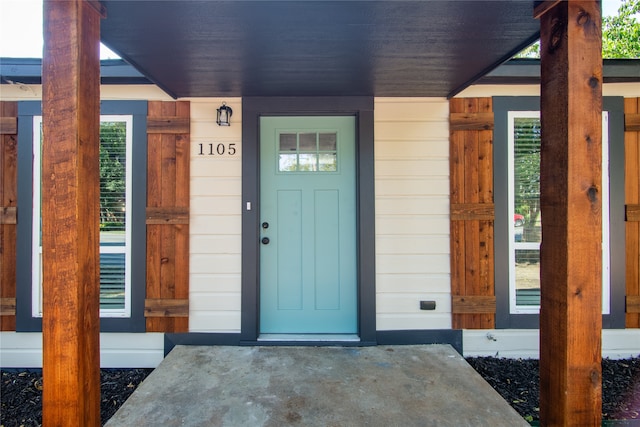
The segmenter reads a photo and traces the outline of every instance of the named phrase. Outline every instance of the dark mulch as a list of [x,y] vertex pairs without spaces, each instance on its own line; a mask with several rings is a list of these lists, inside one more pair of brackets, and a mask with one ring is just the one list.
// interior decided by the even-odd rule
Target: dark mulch
[[[467,362],[523,417],[529,421],[539,420],[539,367],[538,360],[509,359],[488,357],[480,358],[467,358]],[[621,360],[603,359],[602,366],[602,401],[602,414],[603,420],[640,420],[640,357]]]
[[[1,370],[2,381],[0,385],[0,398],[1,402],[0,417],[0,427],[21,427],[40,426],[42,422],[42,375],[41,370],[12,370]],[[101,369],[101,418],[102,424],[106,423],[143,380],[151,373],[152,369]]]
[[[490,384],[528,421],[539,420],[539,369],[537,360],[530,360],[484,357],[467,359],[468,363]],[[0,420],[0,427],[41,426],[42,406],[41,400],[42,380],[41,370],[3,370],[0,392],[1,401]],[[640,357],[622,360],[603,360],[603,420],[640,420]],[[101,418],[103,424],[110,418],[151,371],[151,369],[102,369],[101,374]]]

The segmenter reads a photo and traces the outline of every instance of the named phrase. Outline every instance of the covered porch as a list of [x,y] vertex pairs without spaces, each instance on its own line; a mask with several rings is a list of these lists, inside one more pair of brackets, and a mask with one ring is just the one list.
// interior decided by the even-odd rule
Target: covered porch
[[[97,143],[97,131],[99,104],[97,44],[101,18],[105,18],[102,39],[168,93],[177,98],[205,96],[416,96],[451,97],[504,61],[542,33],[541,113],[545,140],[542,152],[542,205],[551,213],[542,253],[541,366],[541,412],[544,423],[593,425],[599,421],[600,392],[600,264],[597,260],[601,243],[600,200],[601,93],[602,73],[599,1],[535,2],[391,2],[383,4],[376,2],[163,2],[159,3],[94,1],[45,2],[45,53],[43,71],[43,159],[43,232],[44,286],[43,318],[45,390],[44,423],[96,425],[99,320],[97,306]],[[490,216],[490,210],[472,189],[469,199],[455,215]],[[459,113],[483,124],[486,112],[473,110]],[[243,287],[257,277],[248,264],[243,264]],[[243,226],[258,225],[258,216],[244,212]],[[452,229],[452,253],[481,249],[456,247],[458,241]],[[370,256],[374,247],[361,245],[359,255]],[[569,206],[586,214],[576,217],[568,215]],[[243,321],[253,319],[255,314],[243,310]],[[481,269],[465,265],[471,276]],[[242,253],[257,251],[258,242]],[[420,371],[426,371],[427,361],[422,359]],[[474,311],[461,314],[476,317]]]

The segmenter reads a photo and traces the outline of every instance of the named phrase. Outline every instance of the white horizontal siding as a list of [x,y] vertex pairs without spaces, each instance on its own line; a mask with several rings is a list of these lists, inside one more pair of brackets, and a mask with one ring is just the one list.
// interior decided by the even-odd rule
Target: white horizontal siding
[[[191,182],[192,187],[191,192],[192,199],[199,196],[211,197],[214,196],[223,196],[232,197],[241,195],[241,177],[221,177],[213,175],[210,175],[205,177],[192,177]],[[192,159],[192,162],[206,162],[207,159],[202,158],[200,159]],[[209,167],[212,165],[207,165],[205,166],[195,166],[198,167]],[[240,206],[238,206],[238,212],[240,212]]]
[[[102,85],[100,89],[100,96],[102,100],[151,100],[174,101],[171,97],[155,85]],[[0,93],[0,100],[7,101],[42,100],[42,85],[30,85],[19,83],[14,84],[3,84]]]
[[[191,98],[191,171],[190,228],[190,310],[189,331],[194,332],[240,332],[241,292],[241,201],[242,169],[241,146],[241,99],[231,99]],[[217,108],[224,102],[233,109],[232,126],[220,127],[215,122]],[[209,144],[213,144],[213,153],[217,151],[218,144],[224,144],[225,155],[206,155],[210,152]],[[236,151],[234,155],[228,155],[231,144]],[[205,155],[200,155],[201,145]]]
[[407,235],[379,235],[377,239],[376,251],[378,255],[420,255],[424,254],[437,255],[441,254],[442,247],[449,244],[449,240],[448,236],[442,236],[434,235],[427,238],[421,236]]
[[[489,356],[511,358],[526,358],[539,359],[539,330],[513,330],[502,330],[463,330],[463,352],[465,357],[482,357]],[[640,341],[640,329],[602,329],[602,356],[613,359],[619,359],[640,356],[638,345]]]
[[[194,324],[190,318],[190,332],[201,333],[209,333],[213,332],[218,333],[238,333],[240,328],[241,314],[239,308],[231,309],[224,311],[214,311],[209,309],[201,311],[193,312],[197,314],[197,322]],[[212,325],[216,327],[212,332]]]
[[201,196],[194,199],[190,207],[191,213],[197,216],[200,215],[223,215],[236,216],[238,208],[241,204],[241,196]]
[[[100,367],[105,368],[155,368],[162,360],[164,356],[164,333],[146,333],[142,334],[128,333],[101,333],[100,338]],[[1,332],[0,337],[0,368],[42,368],[42,333],[29,333]]]
[[190,221],[191,226],[197,229],[200,234],[212,234],[216,235],[223,234],[227,234],[238,235],[241,230],[241,218],[237,215],[201,215],[195,214]]
[[404,215],[423,215],[427,214],[434,215],[440,215],[444,210],[449,208],[449,200],[447,195],[446,197],[439,195],[431,196],[427,195],[412,197],[408,197],[400,196],[381,196],[376,199],[376,213],[383,215],[393,215],[400,211]]
[[[456,96],[457,98],[470,97],[514,96],[540,96],[540,89],[539,85],[476,85],[468,88]],[[607,83],[603,85],[603,96],[640,97],[640,84],[636,83]]]
[[[449,245],[449,157],[448,103],[445,99],[395,98],[376,98],[375,103],[375,183],[376,205],[376,290],[377,330],[446,329],[451,328]],[[423,311],[419,309],[421,300],[436,301],[436,310]]]
[[383,331],[386,330],[404,330],[413,329],[417,330],[440,329],[451,329],[451,317],[450,313],[445,313],[441,310],[432,312],[415,310],[411,313],[381,313],[378,310],[377,323],[377,330]]
[[238,272],[228,273],[223,273],[219,272],[213,273],[195,273],[191,272],[190,279],[190,292],[195,295],[201,292],[210,292],[213,288],[216,292],[225,293],[238,292]]
[[380,274],[377,279],[376,288],[379,295],[384,294],[392,294],[400,292],[404,292],[413,294],[417,293],[421,293],[425,295],[434,295],[442,293],[444,289],[450,286],[450,274],[444,274],[430,273],[427,280],[423,274],[408,274],[404,272],[393,274]]
[[[375,109],[377,271],[378,287],[378,330],[450,327],[449,239],[448,125],[448,102],[442,99],[409,99],[377,99]],[[235,111],[240,109],[239,102],[229,104],[234,108],[233,127],[221,129],[212,121],[219,100],[192,100],[191,250],[190,330],[194,332],[236,332],[240,330],[241,208],[241,186],[240,127]],[[236,143],[236,157],[198,156],[201,143],[206,153],[209,143]],[[432,312],[419,311],[419,300],[435,300],[438,308]],[[228,134],[228,129],[235,129],[235,133]]]

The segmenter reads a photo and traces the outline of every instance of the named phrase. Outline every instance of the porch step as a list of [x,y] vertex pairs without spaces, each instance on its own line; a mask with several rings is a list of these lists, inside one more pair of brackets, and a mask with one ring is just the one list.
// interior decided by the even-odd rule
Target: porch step
[[515,427],[528,425],[466,362],[450,345],[421,345],[415,346],[342,347],[270,347],[176,346],[105,426],[282,426],[289,425],[312,426],[468,426]]

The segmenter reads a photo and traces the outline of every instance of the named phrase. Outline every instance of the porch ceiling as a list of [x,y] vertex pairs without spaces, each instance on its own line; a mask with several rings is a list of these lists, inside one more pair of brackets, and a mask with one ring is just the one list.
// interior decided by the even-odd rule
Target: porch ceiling
[[177,97],[230,96],[339,96],[360,95],[387,96],[452,96],[536,39],[539,31],[539,22],[533,18],[533,1],[525,0],[335,1],[143,1],[101,0],[108,13],[101,25],[102,41],[171,95]]

